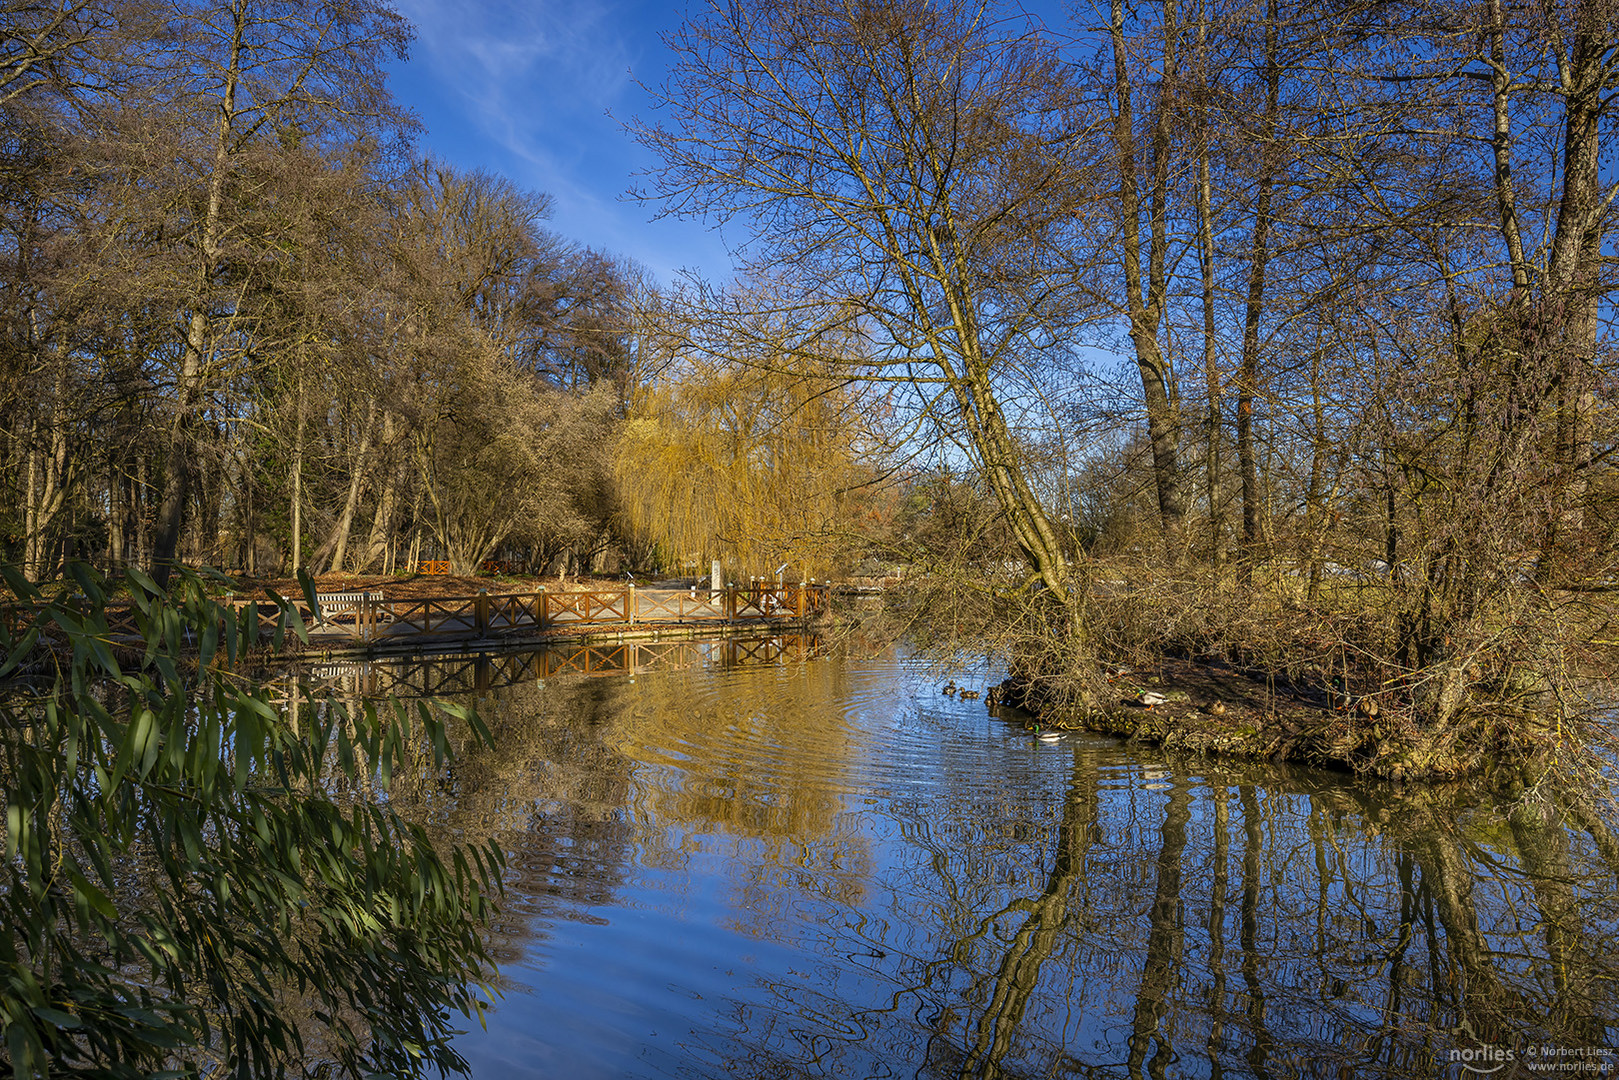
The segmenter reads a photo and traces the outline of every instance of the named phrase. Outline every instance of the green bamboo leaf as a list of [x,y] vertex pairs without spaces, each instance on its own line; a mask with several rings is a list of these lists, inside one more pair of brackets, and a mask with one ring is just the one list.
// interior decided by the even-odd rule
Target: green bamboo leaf
[[79,1030],[84,1026],[82,1020],[73,1014],[52,1008],[40,1006],[36,1006],[31,1010],[35,1016],[61,1030]]
[[14,802],[7,802],[6,856],[8,860],[15,859],[23,850],[28,832],[28,821],[25,809],[21,804]]
[[144,741],[143,729],[156,722],[150,709],[142,708],[125,726],[123,741],[111,761],[112,768],[106,786],[102,793],[103,806],[110,806],[113,799],[117,798],[119,787],[134,758],[137,745]]
[[19,1018],[6,1026],[7,1046],[16,1080],[31,1080],[38,1076],[48,1075],[43,1047],[36,1026],[27,1020]]
[[53,605],[47,609],[48,617],[54,622],[67,634],[69,638],[76,641],[84,636],[85,632],[83,620],[62,608]]
[[18,669],[23,661],[33,653],[38,641],[38,629],[31,623],[17,644],[6,657],[4,663],[0,665],[0,678],[8,677]]
[[20,600],[26,602],[34,602],[39,600],[41,595],[38,589],[22,572],[20,568],[12,564],[0,562],[0,575],[15,596]]
[[76,901],[81,901],[109,920],[117,919],[117,911],[108,897],[102,890],[92,883],[70,863],[64,863],[63,869],[72,884]]
[[137,587],[132,593],[138,603],[162,596],[164,592],[145,572],[135,567],[131,567],[125,570],[125,577]]
[[66,571],[84,595],[88,604],[95,608],[101,608],[105,602],[105,595],[100,576],[87,564],[80,562],[73,562],[67,566]]

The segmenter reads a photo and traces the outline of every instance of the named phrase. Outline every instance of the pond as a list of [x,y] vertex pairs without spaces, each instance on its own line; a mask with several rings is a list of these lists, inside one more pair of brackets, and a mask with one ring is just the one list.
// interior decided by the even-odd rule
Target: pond
[[[1582,831],[1549,802],[1500,803],[1467,788],[1393,788],[1300,769],[1181,759],[1078,733],[1043,742],[1013,717],[940,692],[942,680],[899,650],[828,649],[810,638],[663,644],[324,671],[352,687],[422,688],[477,696],[497,746],[460,760],[452,777],[420,794],[421,811],[450,836],[498,836],[510,859],[496,946],[507,985],[487,1021],[459,1041],[477,1077],[1449,1076],[1613,1073],[1619,1028],[1619,916],[1611,840]],[[970,670],[955,679],[979,687],[1000,674]]]

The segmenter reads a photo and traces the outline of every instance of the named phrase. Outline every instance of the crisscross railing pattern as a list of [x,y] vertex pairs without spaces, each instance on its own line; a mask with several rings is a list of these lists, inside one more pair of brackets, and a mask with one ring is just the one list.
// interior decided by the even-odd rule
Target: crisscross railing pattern
[[[716,590],[702,588],[667,590],[630,586],[569,591],[538,590],[531,592],[389,600],[379,591],[318,593],[314,607],[302,598],[287,601],[319,640],[329,640],[332,636],[365,642],[404,641],[414,637],[478,640],[523,633],[588,628],[713,624],[778,623],[811,619],[830,611],[830,587],[825,584],[785,584],[757,581]],[[103,611],[111,638],[137,636],[134,608],[111,605]],[[224,603],[237,611],[256,603],[262,615],[261,632],[266,631],[276,606],[268,599],[226,598]],[[6,605],[0,611],[8,625],[19,626],[42,610],[35,605]]]
[[633,586],[620,590],[591,590],[579,592],[541,592],[543,619],[549,625],[568,623],[633,623],[635,592]]

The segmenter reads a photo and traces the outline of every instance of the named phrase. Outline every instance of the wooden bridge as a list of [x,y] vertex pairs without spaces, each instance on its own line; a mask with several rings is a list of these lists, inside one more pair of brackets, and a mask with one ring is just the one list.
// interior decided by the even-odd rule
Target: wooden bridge
[[[698,627],[721,629],[727,627],[801,623],[823,616],[830,610],[830,589],[826,584],[758,582],[715,590],[642,588],[634,585],[574,591],[540,589],[530,592],[390,600],[378,592],[317,594],[315,609],[302,600],[295,602],[310,628],[311,644],[409,645],[437,641],[541,637],[597,636],[604,633]],[[248,601],[234,600],[231,604],[243,607]]]
[[[353,649],[439,647],[453,643],[596,638],[691,628],[719,632],[729,628],[801,626],[830,612],[830,587],[823,583],[785,584],[760,580],[717,590],[645,588],[630,585],[574,591],[539,589],[529,592],[405,599],[389,599],[381,592],[316,593],[314,606],[302,598],[289,601],[309,627],[309,645],[327,651]],[[131,642],[140,636],[133,608],[109,604],[102,613],[111,639]],[[222,602],[239,611],[256,604],[261,635],[266,635],[277,608],[267,600],[231,598]],[[18,605],[0,609],[13,635],[41,612],[36,606]]]

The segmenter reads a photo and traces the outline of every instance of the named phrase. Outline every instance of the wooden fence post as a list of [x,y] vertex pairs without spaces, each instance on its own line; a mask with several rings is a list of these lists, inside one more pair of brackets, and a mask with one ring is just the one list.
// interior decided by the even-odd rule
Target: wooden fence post
[[548,596],[545,588],[542,584],[538,589],[535,601],[533,618],[537,629],[545,629],[548,613]]
[[633,627],[635,621],[636,605],[636,586],[632,583],[627,586],[626,609],[626,619],[629,626]]
[[807,613],[808,597],[808,584],[801,581],[799,585],[796,606],[796,610],[797,616],[801,619],[805,617]]
[[474,626],[477,636],[481,638],[488,635],[490,619],[490,603],[488,594],[486,589],[480,589],[476,597],[474,617]]
[[724,591],[724,601],[723,608],[725,621],[734,621],[736,610],[736,594],[737,586],[733,583],[728,583]]

